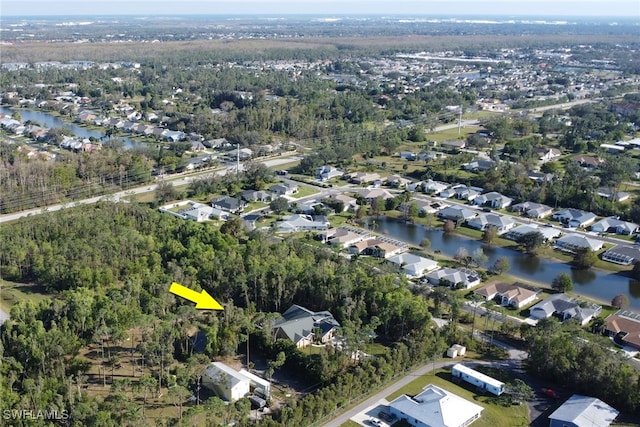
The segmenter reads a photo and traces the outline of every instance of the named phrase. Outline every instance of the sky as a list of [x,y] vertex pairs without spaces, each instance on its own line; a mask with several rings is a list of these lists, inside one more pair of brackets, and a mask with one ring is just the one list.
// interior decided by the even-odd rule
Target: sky
[[436,15],[467,16],[471,15],[542,16],[620,16],[640,19],[640,0],[382,0],[211,0],[205,1],[181,0],[0,0],[0,16],[101,15],[192,15],[215,14],[221,15],[238,14],[246,15],[285,14],[313,14],[342,15],[365,14]]

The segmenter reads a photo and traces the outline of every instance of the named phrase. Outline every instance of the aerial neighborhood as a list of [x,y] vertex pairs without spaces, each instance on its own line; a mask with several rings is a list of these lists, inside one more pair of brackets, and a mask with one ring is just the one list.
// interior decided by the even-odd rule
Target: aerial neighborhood
[[284,16],[199,14],[211,5],[157,3],[158,10],[137,16],[52,16],[42,20],[16,14],[12,3],[0,27],[0,327],[0,415],[12,425],[153,426],[389,426],[444,427],[522,425],[579,426],[640,425],[640,71],[637,20],[620,11],[620,20],[606,16],[532,20],[503,10],[492,20],[375,14],[356,17],[327,5],[336,17],[307,15],[297,4]]

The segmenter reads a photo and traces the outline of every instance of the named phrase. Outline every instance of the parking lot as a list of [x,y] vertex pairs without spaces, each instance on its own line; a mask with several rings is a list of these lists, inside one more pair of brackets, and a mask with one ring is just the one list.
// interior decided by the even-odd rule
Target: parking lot
[[[380,399],[375,405],[368,407],[363,411],[360,412],[352,417],[351,420],[361,425],[371,427],[377,425],[381,427],[389,427],[393,422],[389,423],[382,419],[379,415],[381,411],[388,413],[388,406],[387,406],[389,402],[385,399]],[[380,424],[375,424],[370,421],[374,419],[380,420]]]

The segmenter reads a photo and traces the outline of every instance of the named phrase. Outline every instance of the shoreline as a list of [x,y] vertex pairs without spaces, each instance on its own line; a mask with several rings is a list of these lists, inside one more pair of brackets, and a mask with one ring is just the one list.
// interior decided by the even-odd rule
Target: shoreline
[[[455,262],[454,258],[441,252],[436,253],[429,249],[420,248],[419,246],[383,232],[373,231],[362,227],[358,227],[373,235],[379,235],[403,242],[410,248],[412,247],[417,248],[421,251],[427,253],[432,257],[441,257]],[[538,281],[517,277],[507,272],[500,275],[513,281],[513,283],[518,282],[526,283],[541,289],[555,291],[550,284],[546,284]],[[611,301],[607,301],[600,298],[582,293],[576,290],[578,288],[574,286],[573,290],[566,293],[570,296],[575,296],[598,304],[603,306],[603,308],[611,307]],[[593,268],[608,274],[615,274],[630,279],[630,277],[620,275],[618,271],[612,271],[595,268]],[[413,223],[414,226],[419,226],[425,229],[435,231],[441,231],[437,228],[424,225]],[[571,265],[556,258],[540,257],[546,259],[562,264]],[[454,230],[453,234],[462,238],[473,240],[466,235],[461,233],[456,233]],[[397,218],[387,216],[385,217],[400,222],[406,222]],[[492,283],[490,279],[480,284],[485,284]],[[480,267],[479,270],[490,271],[486,268]],[[504,246],[499,246],[505,249],[514,250]]]

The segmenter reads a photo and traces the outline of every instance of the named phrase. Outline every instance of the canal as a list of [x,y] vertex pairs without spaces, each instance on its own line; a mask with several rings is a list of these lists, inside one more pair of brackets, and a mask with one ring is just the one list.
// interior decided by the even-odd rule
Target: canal
[[568,264],[545,258],[532,257],[516,250],[499,247],[490,247],[479,241],[452,234],[446,234],[440,230],[431,230],[419,225],[408,224],[384,217],[376,218],[377,226],[376,231],[418,246],[426,238],[431,241],[430,251],[439,251],[443,254],[452,257],[457,253],[460,248],[464,248],[471,254],[480,247],[489,259],[483,267],[489,267],[499,258],[504,257],[508,259],[510,266],[508,274],[521,279],[550,285],[553,279],[560,273],[568,273],[572,278],[574,285],[574,292],[604,302],[610,302],[616,294],[625,294],[629,297],[631,309],[640,311],[640,283],[620,274],[597,270],[575,270]]
[[[30,121],[37,125],[49,128],[58,128],[63,127],[69,129],[77,138],[89,138],[93,137],[100,141],[105,136],[104,132],[96,130],[91,130],[73,123],[69,123],[47,112],[24,109],[17,110],[22,118],[22,122]],[[141,147],[146,146],[146,144],[124,137],[119,136],[116,138],[123,141],[126,148]],[[14,109],[10,107],[6,107],[0,106],[0,113],[14,115]]]

